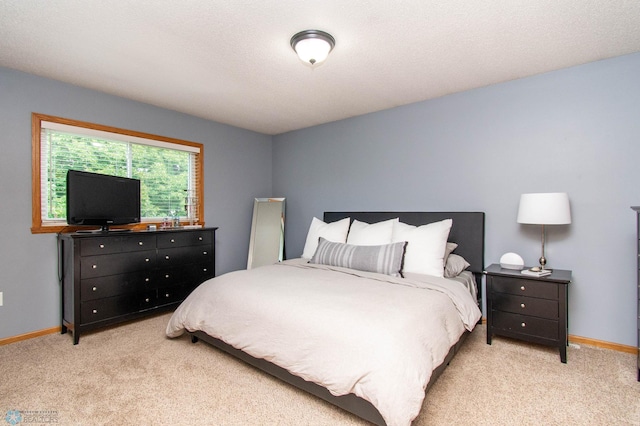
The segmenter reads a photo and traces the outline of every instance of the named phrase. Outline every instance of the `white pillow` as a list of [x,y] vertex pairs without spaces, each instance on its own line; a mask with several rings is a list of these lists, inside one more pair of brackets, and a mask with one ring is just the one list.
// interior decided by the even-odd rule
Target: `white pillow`
[[390,244],[391,242],[393,230],[393,223],[398,221],[400,219],[397,218],[371,224],[370,224],[356,220],[353,221],[349,230],[346,243],[353,245],[362,245],[369,246]]
[[302,257],[307,259],[311,259],[317,249],[319,238],[322,237],[329,241],[334,242],[345,243],[350,223],[350,218],[345,218],[336,222],[328,223],[314,217],[310,226],[303,252]]
[[443,277],[444,271],[444,259],[447,240],[452,224],[452,219],[446,219],[441,221],[417,227],[400,222],[395,222],[393,230],[392,242],[408,241],[407,242],[403,272],[425,274],[439,277]]

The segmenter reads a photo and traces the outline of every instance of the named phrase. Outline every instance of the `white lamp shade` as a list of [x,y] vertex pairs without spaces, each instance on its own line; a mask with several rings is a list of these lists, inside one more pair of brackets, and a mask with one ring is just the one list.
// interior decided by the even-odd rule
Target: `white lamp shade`
[[309,38],[297,41],[294,47],[297,54],[302,61],[313,64],[318,64],[324,61],[327,57],[332,48],[332,46],[325,40],[318,38]]
[[567,224],[571,224],[571,217],[569,199],[567,193],[531,193],[527,194],[522,194],[520,200],[517,219],[517,223],[526,224],[557,225]]

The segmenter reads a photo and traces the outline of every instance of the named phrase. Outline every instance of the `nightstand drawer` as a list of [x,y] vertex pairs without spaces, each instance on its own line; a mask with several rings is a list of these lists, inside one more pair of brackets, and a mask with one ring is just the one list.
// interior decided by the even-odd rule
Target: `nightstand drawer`
[[557,300],[558,298],[558,284],[543,282],[539,280],[519,279],[497,276],[491,277],[492,283],[491,288],[493,292],[507,293],[511,294]]
[[559,306],[557,301],[553,300],[519,296],[511,295],[504,293],[493,293],[493,310],[502,311],[519,314],[539,317],[547,319],[557,320],[559,316]]
[[559,326],[557,321],[529,316],[497,311],[493,311],[493,327],[497,329],[507,330],[516,333],[525,334],[557,341],[559,338]]

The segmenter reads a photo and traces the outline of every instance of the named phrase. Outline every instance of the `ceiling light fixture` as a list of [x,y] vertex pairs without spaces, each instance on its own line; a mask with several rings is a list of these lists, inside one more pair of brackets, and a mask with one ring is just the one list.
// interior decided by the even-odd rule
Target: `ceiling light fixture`
[[326,58],[335,45],[335,39],[329,34],[323,31],[317,30],[305,30],[296,34],[292,37],[290,42],[291,46],[303,62],[311,64],[313,66],[322,63]]

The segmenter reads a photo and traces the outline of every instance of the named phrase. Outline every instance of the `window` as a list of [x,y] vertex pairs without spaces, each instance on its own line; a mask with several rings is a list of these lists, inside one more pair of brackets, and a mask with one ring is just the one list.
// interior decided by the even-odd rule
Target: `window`
[[33,113],[32,118],[32,233],[60,232],[67,230],[66,215],[66,174],[69,169],[140,179],[141,183],[141,209],[142,223],[131,227],[143,227],[150,223],[160,223],[164,218],[178,217],[183,224],[203,224],[203,148],[201,144],[105,126]]

